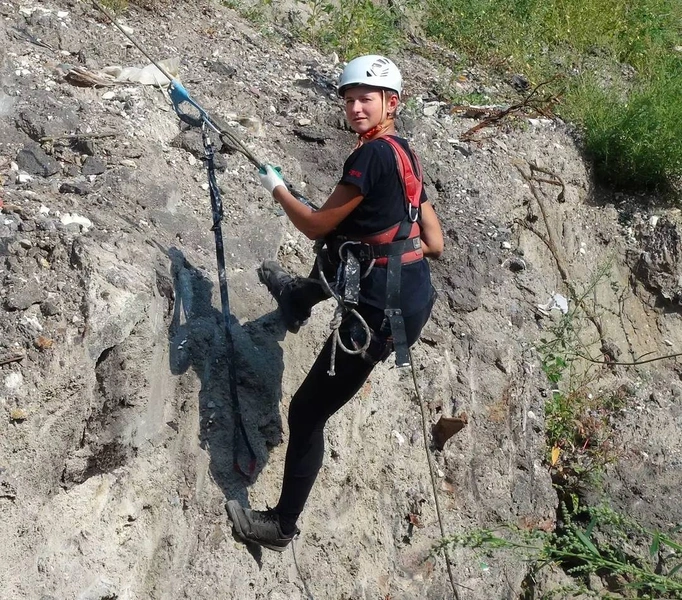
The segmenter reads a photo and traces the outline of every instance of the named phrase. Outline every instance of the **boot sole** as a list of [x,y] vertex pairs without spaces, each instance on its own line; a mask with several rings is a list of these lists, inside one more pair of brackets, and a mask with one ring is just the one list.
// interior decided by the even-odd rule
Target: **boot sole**
[[249,536],[245,533],[245,526],[247,522],[242,508],[238,501],[234,500],[228,501],[226,506],[228,513],[238,537],[247,542],[257,544],[265,548],[281,553],[285,551],[289,542],[284,546],[278,546],[254,539]]

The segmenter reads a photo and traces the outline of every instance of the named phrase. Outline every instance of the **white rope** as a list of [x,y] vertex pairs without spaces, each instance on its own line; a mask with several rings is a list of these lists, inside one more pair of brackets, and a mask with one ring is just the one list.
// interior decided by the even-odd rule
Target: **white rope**
[[[317,263],[320,281],[323,287],[328,294],[336,300],[337,304],[334,315],[330,322],[330,326],[334,340],[331,351],[330,363],[330,367],[328,371],[328,376],[335,376],[335,364],[337,347],[341,349],[344,353],[351,355],[359,355],[365,352],[370,347],[372,336],[372,332],[366,321],[357,310],[346,306],[342,298],[330,285],[324,274],[324,267],[322,255],[320,248],[316,248],[317,254]],[[365,332],[365,341],[361,347],[356,349],[348,348],[343,342],[340,333],[340,327],[344,318],[348,313],[359,321]]]

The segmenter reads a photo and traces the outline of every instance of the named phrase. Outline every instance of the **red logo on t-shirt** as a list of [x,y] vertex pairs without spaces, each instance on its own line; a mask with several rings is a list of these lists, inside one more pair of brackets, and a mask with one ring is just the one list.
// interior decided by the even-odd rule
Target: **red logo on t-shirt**
[[354,169],[350,169],[348,173],[349,176],[357,178],[361,178],[362,177],[362,173]]

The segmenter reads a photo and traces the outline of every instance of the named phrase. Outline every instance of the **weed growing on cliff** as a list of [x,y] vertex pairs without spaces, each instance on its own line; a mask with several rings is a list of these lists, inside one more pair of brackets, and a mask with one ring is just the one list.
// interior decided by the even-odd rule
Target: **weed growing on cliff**
[[585,78],[568,92],[565,116],[583,125],[585,148],[594,161],[596,174],[602,180],[623,188],[672,189],[682,174],[682,121],[678,117],[682,112],[682,53],[679,59],[671,61],[648,81],[636,85],[626,97],[612,89],[605,89],[590,77]]
[[617,446],[614,440],[613,422],[627,403],[629,392],[625,385],[617,389],[601,389],[597,385],[602,365],[589,361],[589,346],[599,339],[585,341],[593,324],[587,314],[595,312],[587,306],[598,286],[610,276],[610,262],[596,269],[591,282],[580,294],[576,293],[570,302],[570,310],[548,328],[548,335],[541,339],[537,349],[543,369],[551,388],[546,391],[545,412],[546,460],[550,467],[554,483],[566,493],[586,483],[595,483],[606,464],[617,458]]
[[101,4],[115,15],[117,15],[125,11],[128,7],[128,0],[101,0]]
[[341,0],[337,3],[326,0],[298,0],[307,6],[308,14],[301,31],[304,38],[328,51],[336,51],[342,59],[352,58],[358,55],[377,52],[390,53],[402,44],[402,33],[398,26],[398,15],[388,7],[376,3],[371,0]]
[[[552,532],[536,529],[530,530],[508,525],[497,530],[484,529],[446,538],[434,549],[434,553],[458,547],[470,548],[484,554],[489,554],[497,550],[507,550],[518,554],[531,563],[531,580],[543,568],[550,564],[557,564],[575,579],[576,584],[549,591],[543,598],[567,597],[571,594],[598,595],[588,587],[588,575],[596,575],[609,585],[610,591],[622,594],[634,593],[640,598],[682,598],[682,547],[681,526],[666,532],[649,530],[605,505],[587,507],[579,505],[574,496],[569,504],[562,504],[556,529]],[[599,597],[611,597],[600,592]]]

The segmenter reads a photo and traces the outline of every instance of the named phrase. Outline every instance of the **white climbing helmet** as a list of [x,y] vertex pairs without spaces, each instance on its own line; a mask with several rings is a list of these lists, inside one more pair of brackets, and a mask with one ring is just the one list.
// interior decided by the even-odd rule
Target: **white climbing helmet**
[[341,97],[347,89],[354,86],[365,85],[395,91],[400,98],[402,90],[402,76],[396,65],[388,58],[378,55],[364,55],[351,60],[346,66],[340,78],[338,86],[338,92]]

